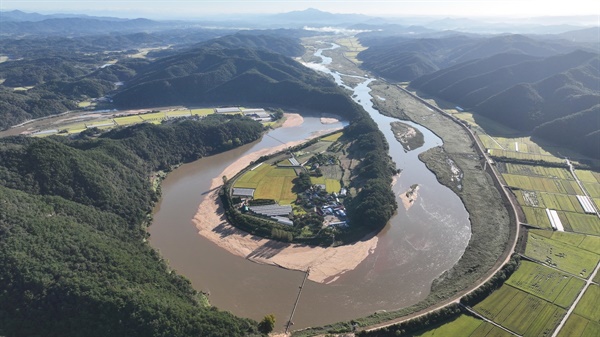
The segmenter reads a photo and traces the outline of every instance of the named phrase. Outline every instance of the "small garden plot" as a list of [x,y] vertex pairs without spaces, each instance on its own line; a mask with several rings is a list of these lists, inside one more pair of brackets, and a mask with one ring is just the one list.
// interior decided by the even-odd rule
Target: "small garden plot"
[[558,337],[595,337],[600,336],[600,324],[592,322],[587,319],[580,316],[576,314],[571,314],[567,320],[565,324],[559,332]]
[[566,272],[586,278],[589,276],[600,259],[600,255],[564,243],[537,235],[534,233],[529,233],[525,254],[530,257],[548,264]]
[[[569,283],[574,278],[570,275],[530,261],[522,261],[519,267],[516,271],[506,282],[507,284],[548,301],[553,303],[565,290],[567,294],[576,294],[571,298],[569,297],[561,298],[561,302],[568,300],[574,301],[575,297],[583,287],[584,281],[576,279],[580,282]],[[571,287],[576,287],[573,291],[566,289],[567,285]]]
[[591,284],[588,288],[583,296],[575,308],[574,313],[588,319],[589,320],[596,323],[600,323],[600,307],[599,303],[600,295],[600,286],[595,284]]

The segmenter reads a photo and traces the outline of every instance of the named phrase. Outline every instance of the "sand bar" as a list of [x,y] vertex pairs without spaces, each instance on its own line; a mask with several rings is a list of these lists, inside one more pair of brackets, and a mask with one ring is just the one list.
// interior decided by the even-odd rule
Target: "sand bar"
[[[284,268],[304,271],[310,268],[309,279],[316,282],[325,283],[333,283],[340,274],[355,268],[374,251],[377,245],[377,236],[366,238],[354,244],[330,248],[284,243],[253,236],[232,226],[225,221],[223,210],[218,198],[218,189],[223,183],[222,176],[232,177],[261,156],[277,152],[291,146],[301,144],[307,140],[301,140],[274,147],[257,151],[242,157],[228,167],[211,182],[210,190],[212,191],[201,203],[193,220],[198,230],[200,235],[231,253],[258,263],[274,265]],[[326,130],[320,134],[330,132],[333,130]],[[311,138],[319,136],[319,134],[313,134]]]

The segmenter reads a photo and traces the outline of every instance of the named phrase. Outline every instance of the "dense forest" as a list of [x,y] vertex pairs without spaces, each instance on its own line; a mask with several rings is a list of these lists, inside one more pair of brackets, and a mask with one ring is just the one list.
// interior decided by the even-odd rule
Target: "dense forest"
[[232,336],[259,335],[256,322],[239,318],[206,306],[187,280],[171,271],[158,254],[145,242],[147,235],[144,227],[148,222],[147,216],[158,196],[152,188],[149,177],[153,171],[169,169],[173,165],[222,151],[257,139],[263,132],[259,123],[240,117],[213,116],[200,121],[185,120],[158,126],[146,124],[111,131],[98,137],[90,137],[91,131],[74,140],[59,137],[42,139],[18,137],[0,139],[0,201],[3,210],[0,215],[0,335],[15,336]]

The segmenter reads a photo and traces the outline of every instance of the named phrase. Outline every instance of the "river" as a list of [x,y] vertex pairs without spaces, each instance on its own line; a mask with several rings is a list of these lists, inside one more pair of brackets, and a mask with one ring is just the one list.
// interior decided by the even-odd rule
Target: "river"
[[[364,78],[363,82],[352,89],[353,99],[364,107],[377,123],[390,145],[390,154],[402,172],[393,188],[397,196],[414,184],[419,184],[419,198],[407,212],[400,201],[398,212],[378,235],[379,243],[374,252],[355,269],[340,276],[338,280],[328,285],[311,282],[306,283],[294,317],[294,329],[320,325],[365,316],[380,310],[393,310],[417,303],[428,295],[432,281],[455,264],[464,251],[470,237],[470,226],[467,213],[458,196],[437,182],[435,177],[417,157],[420,152],[442,144],[442,140],[427,129],[413,122],[404,122],[424,133],[425,145],[406,153],[391,131],[390,123],[397,120],[380,115],[372,106],[369,84],[373,79]],[[312,132],[338,126],[342,124],[322,125],[317,117],[305,117],[305,122],[299,127],[274,130],[257,142],[217,155],[183,165],[167,176],[162,185],[162,198],[154,211],[154,221],[149,229],[151,245],[160,251],[174,270],[190,279],[196,289],[209,292],[211,303],[221,309],[230,311],[234,314],[259,320],[266,314],[273,313],[277,319],[276,330],[282,330],[291,312],[304,273],[254,263],[231,254],[198,235],[192,220],[198,206],[207,193],[211,181],[240,156],[285,142],[306,138]],[[306,64],[311,68],[331,74],[338,84],[345,86],[339,74],[328,69],[331,59],[322,55],[324,49],[319,49],[314,55],[322,58],[321,64]]]

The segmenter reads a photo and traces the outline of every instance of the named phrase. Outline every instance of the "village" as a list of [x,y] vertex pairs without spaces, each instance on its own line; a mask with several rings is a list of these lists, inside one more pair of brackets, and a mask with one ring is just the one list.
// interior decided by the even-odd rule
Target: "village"
[[234,206],[244,214],[271,220],[290,229],[298,229],[301,236],[309,237],[316,235],[324,229],[342,229],[350,227],[344,202],[349,192],[348,188],[342,186],[342,178],[346,177],[342,163],[346,161],[337,140],[343,134],[339,132],[322,138],[317,142],[295,152],[287,151],[248,168],[235,180],[230,191]]

